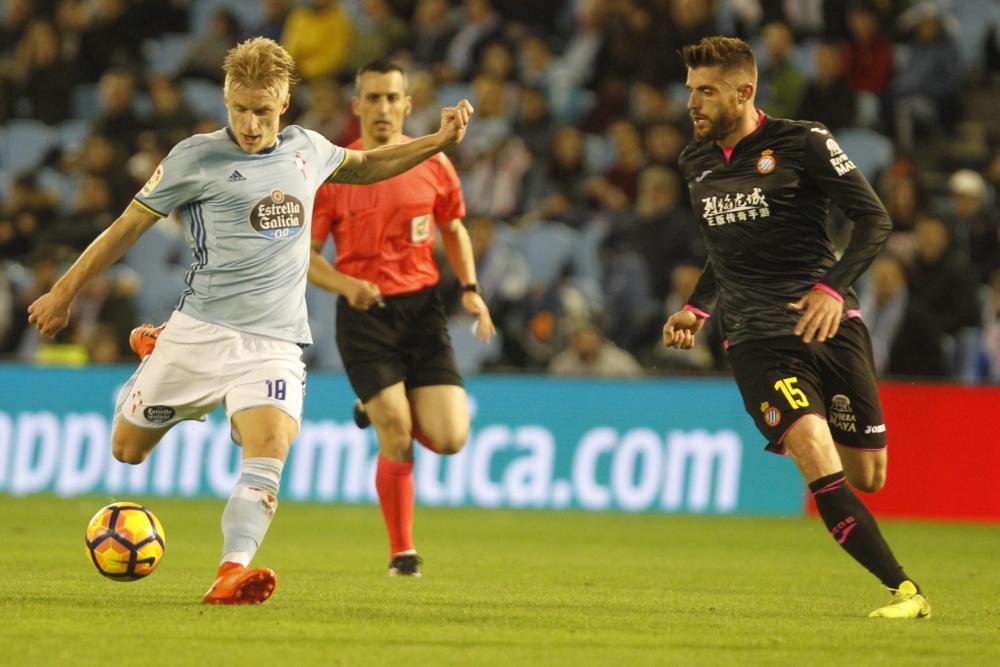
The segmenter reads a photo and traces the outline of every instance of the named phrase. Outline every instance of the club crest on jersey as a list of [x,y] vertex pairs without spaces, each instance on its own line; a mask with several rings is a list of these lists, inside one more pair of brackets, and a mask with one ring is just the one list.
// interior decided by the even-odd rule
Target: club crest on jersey
[[775,406],[770,405],[767,401],[761,404],[761,410],[765,422],[768,426],[773,427],[777,426],[780,423],[782,416],[780,409]]
[[266,197],[257,202],[251,211],[249,221],[253,228],[262,235],[273,239],[288,238],[297,235],[302,229],[304,222],[304,207],[301,201],[295,197],[276,188]]
[[163,175],[163,168],[161,163],[153,173],[142,188],[140,194],[147,197],[155,188],[162,179]]
[[762,152],[760,157],[757,162],[756,167],[759,173],[765,175],[772,173],[776,168],[777,164],[776,159],[773,154],[773,150],[767,149]]

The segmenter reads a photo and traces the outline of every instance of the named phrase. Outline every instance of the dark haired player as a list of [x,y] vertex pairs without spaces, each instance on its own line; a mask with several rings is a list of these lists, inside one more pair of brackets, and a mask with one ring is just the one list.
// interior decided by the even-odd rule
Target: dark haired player
[[[874,373],[870,340],[852,286],[882,248],[891,229],[891,220],[867,181],[822,124],[771,118],[754,106],[757,72],[754,54],[743,40],[716,36],[683,48],[694,140],[681,155],[680,166],[690,188],[693,207],[700,218],[710,257],[687,307],[668,318],[663,329],[664,346],[688,349],[715,305],[727,340],[728,358],[746,408],[769,442],[768,449],[791,456],[809,487],[820,514],[835,540],[894,593],[891,603],[870,613],[873,618],[929,618],[929,602],[896,560],[872,516],[850,487],[871,493],[883,488],[886,472],[886,433]],[[827,214],[832,201],[854,222],[854,230],[844,254],[838,261],[826,230]]]
[[[325,185],[318,190],[313,217],[313,252],[310,281],[338,294],[336,337],[347,375],[359,400],[354,413],[359,426],[373,424],[381,447],[376,470],[376,487],[390,542],[389,575],[420,576],[420,560],[413,543],[414,488],[412,439],[438,454],[454,454],[464,447],[470,426],[467,398],[448,335],[446,314],[438,291],[439,273],[433,255],[435,234],[440,232],[450,264],[463,285],[462,304],[476,318],[476,335],[485,340],[496,333],[488,309],[478,291],[472,247],[461,220],[466,211],[458,177],[448,157],[439,155],[413,169],[375,186]],[[403,135],[403,123],[411,108],[405,73],[389,61],[374,61],[359,69],[352,106],[360,121],[362,137],[351,148],[371,150],[411,141]],[[336,243],[335,270],[319,253],[330,234]]]

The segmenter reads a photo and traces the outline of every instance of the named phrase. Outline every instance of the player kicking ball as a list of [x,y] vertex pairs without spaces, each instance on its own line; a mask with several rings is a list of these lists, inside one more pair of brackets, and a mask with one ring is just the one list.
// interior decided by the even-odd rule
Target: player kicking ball
[[[663,329],[663,345],[688,349],[717,303],[727,344],[727,355],[746,408],[773,451],[790,455],[808,485],[822,519],[838,544],[893,592],[892,602],[871,612],[872,617],[907,619],[930,617],[930,606],[919,586],[905,573],[883,537],[874,518],[850,487],[871,493],[883,488],[886,475],[886,430],[877,389],[870,337],[858,310],[858,300],[852,286],[884,246],[892,223],[873,189],[822,124],[773,118],[755,107],[757,72],[754,54],[742,39],[710,37],[683,49],[694,140],[681,155],[680,168],[689,186],[693,207],[701,220],[709,258],[687,307],[668,318]],[[839,261],[825,227],[831,201],[855,222],[851,240]]]
[[465,101],[443,110],[438,133],[377,151],[344,150],[312,131],[293,125],[278,133],[280,116],[288,109],[295,68],[291,56],[273,40],[255,37],[234,47],[226,56],[224,93],[229,119],[226,129],[190,137],[175,146],[119,218],[90,245],[52,289],[29,306],[29,321],[50,337],[68,324],[72,302],[83,285],[123,255],[154,222],[176,209],[195,257],[174,313],[162,329],[144,325],[132,333],[131,344],[143,360],[119,395],[112,433],[112,452],[116,459],[133,465],[143,462],[168,430],[182,420],[203,420],[220,404],[224,405],[234,440],[243,450],[241,473],[222,515],[223,554],[216,578],[203,601],[212,604],[255,604],[269,599],[278,581],[272,569],[249,567],[274,516],[283,465],[300,425],[306,372],[301,358],[302,346],[311,343],[304,294],[310,260],[310,224],[315,192],[324,181],[368,184],[400,174],[463,138],[473,108]]

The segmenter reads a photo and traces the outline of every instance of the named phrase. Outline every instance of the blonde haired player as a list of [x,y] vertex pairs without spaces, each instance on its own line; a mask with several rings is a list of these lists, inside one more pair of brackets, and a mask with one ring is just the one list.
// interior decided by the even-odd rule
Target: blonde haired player
[[232,48],[225,61],[225,99],[230,123],[222,130],[190,137],[176,145],[118,219],[93,242],[49,292],[29,306],[29,319],[44,335],[53,335],[68,324],[73,299],[83,285],[123,255],[154,222],[176,209],[195,257],[174,313],[164,327],[140,326],[130,341],[143,362],[119,394],[112,435],[114,458],[133,465],[143,462],[170,427],[183,420],[202,419],[223,403],[235,440],[243,449],[242,472],[222,515],[223,557],[214,582],[203,601],[216,604],[251,604],[266,601],[276,587],[276,574],[270,569],[248,567],[273,517],[283,464],[300,424],[305,373],[300,347],[310,343],[304,289],[310,260],[310,230],[314,193],[323,181],[360,184],[376,182],[401,173],[463,138],[473,108],[466,100],[442,110],[440,130],[411,142],[369,151],[344,150],[312,131],[292,125],[279,133],[279,118],[288,109],[295,62],[281,46],[267,38],[254,38]]

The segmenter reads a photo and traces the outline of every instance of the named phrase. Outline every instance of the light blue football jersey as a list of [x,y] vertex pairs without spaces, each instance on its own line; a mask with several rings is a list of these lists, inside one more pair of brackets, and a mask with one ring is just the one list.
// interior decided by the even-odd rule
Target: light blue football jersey
[[195,259],[185,278],[187,289],[182,292],[176,308],[199,320],[296,343],[311,343],[305,296],[310,253],[310,228],[315,192],[320,185],[341,166],[347,153],[316,132],[292,125],[281,131],[275,147],[257,154],[245,154],[225,130],[191,136],[173,148],[135,198],[139,205],[163,217],[176,208],[184,224],[187,239]]

